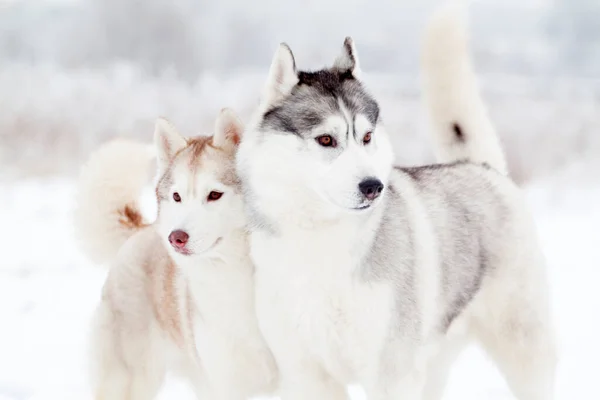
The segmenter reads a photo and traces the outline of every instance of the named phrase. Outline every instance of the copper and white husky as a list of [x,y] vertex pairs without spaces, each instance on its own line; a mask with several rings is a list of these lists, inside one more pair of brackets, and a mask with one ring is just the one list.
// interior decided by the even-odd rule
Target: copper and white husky
[[151,146],[120,140],[109,143],[92,155],[81,176],[75,224],[84,249],[94,261],[112,263],[93,322],[91,343],[93,388],[96,399],[153,399],[160,389],[167,371],[180,373],[189,378],[198,396],[204,399],[243,399],[275,390],[277,378],[274,360],[259,331],[254,307],[253,266],[249,259],[243,203],[234,166],[234,157],[243,127],[231,110],[223,110],[217,120],[214,136],[185,139],[164,119],[157,120],[155,135],[159,177],[156,189],[159,216],[153,224],[145,224],[138,206],[139,195],[149,176],[154,157]]

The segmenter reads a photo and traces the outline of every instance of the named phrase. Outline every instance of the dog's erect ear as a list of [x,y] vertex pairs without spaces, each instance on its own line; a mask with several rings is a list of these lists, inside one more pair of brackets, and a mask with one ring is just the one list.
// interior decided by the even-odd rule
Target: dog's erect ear
[[218,147],[228,150],[232,150],[239,144],[244,128],[243,124],[234,111],[229,108],[225,108],[220,111],[215,123],[215,130],[213,140],[213,144]]
[[159,170],[164,170],[170,163],[176,154],[187,145],[186,139],[178,133],[174,126],[167,120],[163,118],[157,118],[155,125],[154,139],[157,155]]
[[357,52],[354,43],[353,39],[350,37],[346,37],[343,46],[342,51],[336,59],[334,63],[333,68],[341,72],[350,72],[355,78],[359,78],[361,73]]
[[298,82],[298,76],[293,53],[287,44],[281,43],[278,48],[272,62],[269,73],[265,89],[263,103],[272,104],[290,93],[292,89]]

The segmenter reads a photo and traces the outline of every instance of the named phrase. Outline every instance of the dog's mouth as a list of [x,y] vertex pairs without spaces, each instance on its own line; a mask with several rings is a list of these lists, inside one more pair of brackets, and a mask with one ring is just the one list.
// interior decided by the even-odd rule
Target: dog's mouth
[[176,247],[172,246],[172,247],[175,251],[176,252],[180,254],[188,256],[193,254],[187,247],[181,248]]
[[371,210],[374,206],[378,204],[382,196],[380,196],[372,200],[362,198],[359,203],[358,201],[353,204],[345,204],[342,202],[335,201],[333,197],[329,195],[326,191],[316,191],[317,195],[326,203],[338,209],[339,211],[354,215],[364,213]]
[[345,207],[339,204],[332,202],[330,202],[330,203],[351,214],[355,214],[364,212],[372,208],[373,205],[376,204],[376,201],[369,201],[369,202],[361,204],[357,206],[345,206]]
[[380,204],[382,196],[380,196],[372,200],[365,200],[359,205],[355,207],[349,208],[348,209],[349,212],[354,213],[363,213],[367,211],[369,211]]
[[200,251],[194,252],[187,247],[180,248],[173,246],[172,247],[175,251],[176,252],[182,255],[188,256],[197,255],[201,255],[208,252],[213,249],[222,241],[222,237],[219,237],[209,246],[207,248]]

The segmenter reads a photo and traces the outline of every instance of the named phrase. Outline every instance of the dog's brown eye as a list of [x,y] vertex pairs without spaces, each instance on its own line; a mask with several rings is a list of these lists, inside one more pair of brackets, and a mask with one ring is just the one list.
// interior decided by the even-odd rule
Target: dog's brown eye
[[324,147],[336,147],[337,145],[336,141],[335,140],[332,136],[328,135],[323,135],[316,138],[316,139],[319,144]]
[[364,135],[363,140],[363,144],[367,144],[370,143],[372,134],[372,132],[368,132]]
[[207,199],[209,201],[214,201],[218,200],[222,197],[223,193],[222,192],[212,191],[211,191],[208,196]]
[[173,194],[173,198],[175,202],[180,202],[181,200],[181,198],[178,192],[174,192]]

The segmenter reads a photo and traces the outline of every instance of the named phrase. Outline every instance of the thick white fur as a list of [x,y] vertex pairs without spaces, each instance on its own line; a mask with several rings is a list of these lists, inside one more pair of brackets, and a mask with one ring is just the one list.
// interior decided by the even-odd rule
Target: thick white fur
[[[185,140],[165,119],[157,122],[155,138],[159,160],[159,174],[169,176],[158,183],[159,209],[157,220],[153,225],[132,228],[133,234],[114,256],[99,306],[93,320],[90,345],[93,392],[96,400],[149,400],[155,398],[169,370],[188,379],[199,399],[221,400],[240,400],[275,391],[277,383],[277,368],[258,328],[254,306],[253,266],[250,261],[241,196],[230,177],[233,158],[242,128],[241,123],[230,110],[220,113],[212,143],[223,150],[217,150],[210,146],[194,147],[193,140]],[[125,167],[134,159],[142,158],[141,147],[117,144],[98,150],[102,153],[91,156],[98,174],[84,176],[92,180],[82,182],[84,188],[91,187],[104,196],[84,196],[87,209],[114,210],[135,199],[132,195],[122,196],[124,186],[140,187],[143,174]],[[104,230],[95,230],[86,225],[95,219],[85,218],[77,222],[84,229],[98,235],[93,241],[111,240],[117,235],[109,230],[120,230],[116,213],[106,213],[102,216],[111,222]],[[169,244],[167,237],[171,230],[184,229],[189,235],[190,255],[178,254]],[[103,170],[111,170],[115,165],[120,166],[119,174],[112,174],[109,182],[98,178]],[[207,202],[207,196],[211,190],[221,190],[224,194],[219,201]],[[206,247],[208,233],[220,234],[217,245]],[[181,194],[181,202],[175,202],[172,195],[175,190]]]
[[97,263],[105,263],[113,260],[119,249],[128,238],[136,232],[137,228],[127,223],[123,207],[128,206],[133,210],[139,210],[139,199],[143,189],[148,184],[153,173],[152,167],[156,157],[153,146],[125,139],[116,139],[105,144],[93,153],[81,171],[77,188],[74,224],[75,235],[87,256]]
[[[457,160],[469,160],[475,162],[485,162],[500,172],[506,174],[507,167],[503,151],[496,133],[480,94],[476,78],[471,63],[467,44],[466,19],[465,10],[457,3],[445,7],[434,14],[429,23],[424,36],[421,55],[425,104],[430,117],[434,148],[438,162],[451,162]],[[458,124],[464,136],[463,141],[458,141],[453,131],[453,124]]]
[[[322,149],[313,148],[310,139],[301,140],[288,133],[274,133],[261,129],[259,114],[246,131],[238,156],[238,165],[256,221],[251,237],[251,254],[256,266],[257,311],[260,327],[280,367],[282,400],[347,400],[347,384],[358,382],[365,387],[369,400],[441,400],[451,366],[467,342],[479,342],[502,372],[516,397],[522,400],[548,400],[552,399],[555,358],[545,267],[530,212],[518,187],[496,171],[470,164],[431,170],[440,191],[454,185],[467,188],[457,196],[495,223],[501,203],[505,226],[492,240],[482,237],[490,251],[487,271],[474,297],[445,330],[438,325],[448,304],[441,298],[444,248],[455,248],[451,237],[438,238],[437,233],[451,232],[450,210],[435,193],[436,187],[422,188],[410,174],[391,170],[391,146],[383,127],[375,127],[371,149],[343,143],[340,151],[354,153],[351,160],[326,160]],[[437,146],[440,160],[451,162],[461,159],[488,163],[502,172],[506,171],[502,153],[473,82],[465,45],[460,43],[463,27],[438,14],[434,19],[426,41],[428,89],[434,120],[439,122]],[[349,166],[359,167],[392,185],[397,196],[383,196],[367,214],[348,212],[346,189],[333,187],[338,181],[350,184],[356,171]],[[454,136],[441,125],[456,122],[465,126],[467,148],[454,148]],[[366,265],[377,238],[392,238],[389,248],[378,249],[378,258]],[[282,76],[293,76],[296,70],[276,57],[273,70]],[[277,101],[284,101],[276,78],[267,80],[267,93],[278,92]],[[452,268],[459,272],[469,264],[458,259]],[[266,97],[259,110],[273,106],[272,97]],[[334,166],[336,162],[344,162],[346,173]],[[325,194],[339,199],[336,204],[324,198]],[[480,194],[493,189],[494,199]],[[458,51],[452,60],[447,47]],[[459,281],[446,283],[462,289]],[[379,271],[377,276],[361,275]],[[451,68],[442,68],[445,59]],[[451,81],[455,73],[457,86]]]

